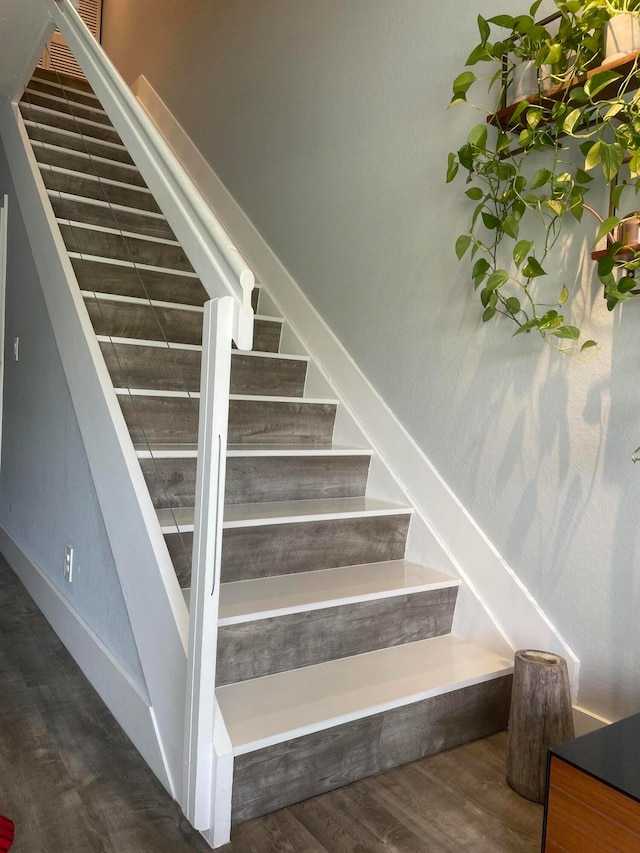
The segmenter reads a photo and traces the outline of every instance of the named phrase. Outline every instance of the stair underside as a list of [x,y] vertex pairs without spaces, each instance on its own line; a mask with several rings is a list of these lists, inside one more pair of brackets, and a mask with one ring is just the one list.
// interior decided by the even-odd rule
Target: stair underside
[[[450,635],[459,581],[404,559],[412,509],[366,498],[371,450],[333,445],[337,401],[305,398],[308,358],[280,353],[283,319],[255,314],[254,352],[233,351],[223,541],[217,696],[233,745],[235,758],[233,821],[237,823],[346,783],[506,727],[510,689],[510,661]],[[209,297],[89,85],[38,71],[20,107],[47,192],[136,450],[179,581],[188,597],[193,535],[203,307]],[[252,307],[258,310],[258,289]]]

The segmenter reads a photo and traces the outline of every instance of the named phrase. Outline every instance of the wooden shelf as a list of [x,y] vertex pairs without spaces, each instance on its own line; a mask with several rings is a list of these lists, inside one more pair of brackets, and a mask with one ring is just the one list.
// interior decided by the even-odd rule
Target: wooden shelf
[[[596,74],[605,71],[614,71],[618,73],[624,78],[632,72],[640,51],[636,51],[603,64],[585,74],[575,78],[571,83],[557,85],[511,104],[499,111],[487,117],[487,122],[491,125],[516,132],[521,130],[525,125],[520,117],[513,122],[513,116],[518,106],[525,100],[532,105],[539,105],[550,109],[554,102],[561,101],[566,92],[583,85]],[[614,80],[598,94],[598,100],[604,100],[617,94],[619,90],[619,80]],[[640,69],[638,67],[635,78],[633,88],[638,88],[640,84]]]

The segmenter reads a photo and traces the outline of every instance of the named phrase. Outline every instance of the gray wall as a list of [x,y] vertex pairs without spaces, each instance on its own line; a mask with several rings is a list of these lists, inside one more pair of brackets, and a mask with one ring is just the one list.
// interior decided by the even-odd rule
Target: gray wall
[[640,493],[640,466],[633,468],[629,456],[640,440],[640,389],[638,380],[640,304],[630,304],[610,316],[601,298],[588,254],[594,234],[589,221],[576,228],[573,243],[563,242],[558,260],[568,283],[580,285],[570,307],[573,319],[602,344],[599,354],[586,365],[555,354],[532,336],[511,340],[512,325],[484,327],[465,270],[454,258],[453,243],[469,213],[458,188],[444,187],[446,153],[459,146],[478,119],[471,109],[447,110],[451,83],[477,39],[476,15],[516,10],[507,0],[457,4],[418,0],[105,0],[103,43],[129,83],[144,73],[359,365],[582,660],[580,702],[596,711],[616,717],[640,709],[640,587],[637,498]]
[[[121,663],[134,681],[143,686],[144,679],[116,570],[66,380],[47,313],[42,290],[47,285],[39,280],[4,153],[0,146],[0,194],[9,194],[9,218],[2,440],[0,475],[0,521],[28,558],[41,568]],[[63,578],[64,545],[74,546],[74,580],[70,586]],[[13,361],[13,339],[19,338],[19,362]]]

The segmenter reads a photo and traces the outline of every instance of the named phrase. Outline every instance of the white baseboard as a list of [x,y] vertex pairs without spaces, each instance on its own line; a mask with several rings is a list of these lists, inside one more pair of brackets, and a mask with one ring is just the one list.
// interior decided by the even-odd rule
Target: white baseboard
[[138,98],[255,273],[258,281],[264,283],[275,304],[340,397],[341,402],[353,416],[378,454],[382,458],[461,577],[475,594],[498,629],[513,649],[538,648],[562,655],[567,661],[573,696],[577,695],[579,660],[511,568],[504,560],[365,376],[284,267],[144,76],[140,76],[133,87]]
[[0,525],[0,550],[13,570],[82,671],[161,783],[171,794],[171,789],[157,735],[153,711],[145,691],[133,682],[110,651],[37,565],[30,560],[3,525]]
[[595,731],[612,723],[612,721],[598,715],[578,705],[573,705],[573,718],[576,738],[594,731]]

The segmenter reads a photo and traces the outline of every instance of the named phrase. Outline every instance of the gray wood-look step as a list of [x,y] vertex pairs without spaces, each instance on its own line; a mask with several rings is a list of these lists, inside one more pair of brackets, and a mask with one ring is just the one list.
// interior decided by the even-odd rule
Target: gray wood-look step
[[[240,504],[269,501],[310,500],[325,498],[364,496],[370,460],[368,456],[261,456],[228,457],[226,468],[225,504]],[[171,507],[193,507],[195,499],[196,458],[163,458],[141,459],[140,463],[154,504],[157,509]]]
[[41,164],[52,165],[78,172],[118,181],[137,186],[146,187],[146,184],[137,168],[83,152],[71,150],[45,143],[33,142],[33,148],[36,159]]
[[193,268],[180,245],[155,241],[139,236],[96,230],[89,226],[83,227],[79,224],[66,224],[60,220],[59,226],[68,251],[115,260],[120,260],[186,272],[193,272]]
[[100,108],[100,103],[96,96],[91,92],[81,89],[74,85],[73,81],[61,77],[59,80],[47,80],[34,77],[29,82],[28,86],[29,90],[36,91],[46,95],[51,95],[57,97],[61,97],[77,103]]
[[[330,402],[305,402],[285,398],[239,399],[231,398],[229,405],[228,439],[230,443],[308,443],[329,444],[331,440],[337,404]],[[182,397],[150,396],[133,394],[120,394],[119,400],[133,440],[135,444],[182,443],[196,443],[198,432],[198,399]]]
[[[345,566],[403,559],[410,516],[401,514],[393,516],[335,519],[324,521],[291,523],[278,526],[251,527],[223,530],[222,582],[230,582]],[[181,588],[190,586],[192,533],[167,533],[165,538]]]
[[152,195],[145,189],[119,183],[113,183],[108,179],[97,179],[88,175],[64,171],[52,166],[42,164],[41,171],[44,183],[47,189],[76,196],[107,202],[145,211],[161,212]]
[[50,199],[56,217],[86,224],[101,226],[175,241],[176,238],[168,223],[164,218],[145,212],[129,209],[93,199],[84,199],[80,197],[66,196],[51,192]]
[[458,588],[452,587],[306,611],[220,627],[218,631],[218,646],[216,680],[218,685],[239,682],[368,652],[448,634],[451,630]]
[[92,108],[79,103],[67,100],[62,96],[56,96],[34,91],[27,89],[22,97],[21,102],[30,106],[43,107],[63,115],[86,120],[111,127],[112,123],[107,115],[101,107]]
[[40,142],[101,157],[115,161],[132,165],[133,161],[127,150],[120,145],[112,144],[91,138],[86,135],[40,124],[35,124],[28,120],[24,120],[29,138],[33,141]]
[[299,522],[278,526],[251,527],[225,530],[223,538],[223,581],[231,581],[368,563],[374,563],[403,558],[410,519],[408,514],[386,516],[337,519],[323,521]]
[[88,82],[84,77],[79,77],[48,69],[36,68],[33,73],[32,79],[40,80],[55,83],[62,82],[66,87],[75,89],[94,94],[92,88]]
[[97,122],[82,119],[76,116],[71,116],[49,108],[27,103],[21,100],[19,107],[23,118],[48,127],[53,127],[79,134],[83,136],[122,145],[122,141],[116,130],[111,126]]
[[[114,264],[107,261],[73,257],[71,261],[79,284],[82,290],[122,296],[202,307],[209,297],[199,279],[182,275],[178,272],[163,272],[136,267]],[[144,330],[145,324],[140,322]],[[117,335],[115,331],[111,334]]]
[[[101,347],[114,387],[176,391],[200,391],[201,351],[181,349],[177,346],[170,347],[107,341],[101,341]],[[246,354],[234,350],[232,354],[230,386],[231,393],[302,397],[304,390],[307,362],[303,360]]]
[[234,825],[386,770],[506,729],[509,713],[512,676],[508,675],[482,682],[296,738],[235,757],[232,818]]
[[139,303],[120,302],[85,296],[85,303],[96,334],[121,338],[130,338],[200,345],[202,341],[202,333],[203,313],[199,311]]
[[[134,338],[140,340],[168,341],[179,344],[201,345],[203,313],[185,309],[137,303],[118,302],[86,295],[85,300],[96,334],[119,338]],[[282,323],[274,319],[257,318],[254,325],[254,349],[263,352],[276,352],[279,345]]]

